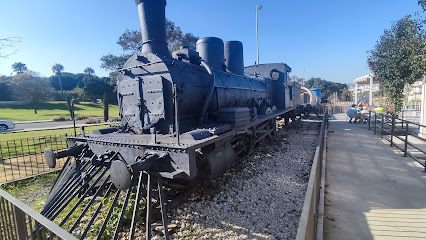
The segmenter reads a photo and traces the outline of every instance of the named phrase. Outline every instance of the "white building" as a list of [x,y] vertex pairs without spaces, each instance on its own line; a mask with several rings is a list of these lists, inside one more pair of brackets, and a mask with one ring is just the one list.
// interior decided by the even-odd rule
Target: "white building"
[[365,96],[361,96],[359,95],[363,92],[369,92],[369,98],[367,99],[371,99],[371,101],[369,100],[367,105],[371,106],[375,104],[374,103],[373,93],[378,91],[379,89],[380,84],[379,83],[375,78],[373,74],[369,74],[364,76],[363,76],[354,80],[355,86],[350,88],[350,91],[353,92],[354,96],[354,103],[357,104]]

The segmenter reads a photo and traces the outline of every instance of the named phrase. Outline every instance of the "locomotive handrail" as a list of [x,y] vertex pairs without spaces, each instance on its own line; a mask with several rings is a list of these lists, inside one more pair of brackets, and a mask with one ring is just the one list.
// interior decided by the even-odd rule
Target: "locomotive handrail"
[[210,82],[209,90],[204,103],[200,117],[200,122],[204,122],[206,118],[208,105],[213,94],[214,89],[216,84],[215,83],[215,75],[208,64],[203,60],[201,60],[201,64],[206,70],[208,72],[212,79]]
[[0,189],[0,239],[9,240],[39,239],[55,239],[78,240],[74,236],[25,204],[6,192]]
[[139,68],[141,68],[145,66],[149,66],[162,63],[173,63],[173,60],[169,60],[165,59],[161,61],[159,61],[146,63],[133,66],[125,68],[118,68],[117,71],[120,72],[125,70],[129,70]]

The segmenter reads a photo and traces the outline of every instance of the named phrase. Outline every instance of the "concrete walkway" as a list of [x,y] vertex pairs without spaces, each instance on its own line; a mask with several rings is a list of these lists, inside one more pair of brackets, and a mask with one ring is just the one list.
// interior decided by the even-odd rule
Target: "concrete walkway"
[[426,239],[426,176],[421,165],[410,158],[404,158],[399,150],[392,147],[368,130],[367,124],[351,124],[347,122],[345,114],[337,114],[334,120],[330,120],[328,140],[326,171],[326,185],[324,231],[324,240],[376,239]]

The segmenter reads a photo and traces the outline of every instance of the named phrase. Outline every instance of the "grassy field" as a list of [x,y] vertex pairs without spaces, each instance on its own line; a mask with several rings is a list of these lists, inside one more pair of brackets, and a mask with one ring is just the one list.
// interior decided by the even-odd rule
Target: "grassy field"
[[60,172],[53,172],[40,175],[22,180],[4,184],[0,185],[0,188],[22,201],[31,206],[34,210],[40,211],[43,205],[43,203],[46,198],[48,192],[58,176]]
[[[38,114],[35,114],[32,106],[28,105],[0,104],[0,119],[12,121],[20,121],[43,120],[53,120],[58,117],[63,116],[69,118],[69,114],[66,102],[62,101],[55,101],[42,104],[38,107]],[[82,102],[79,104],[75,104],[75,114],[77,119],[88,117],[99,117],[103,116],[103,104],[96,104],[88,102]],[[118,116],[118,106],[114,105],[110,105],[109,110],[109,116]]]

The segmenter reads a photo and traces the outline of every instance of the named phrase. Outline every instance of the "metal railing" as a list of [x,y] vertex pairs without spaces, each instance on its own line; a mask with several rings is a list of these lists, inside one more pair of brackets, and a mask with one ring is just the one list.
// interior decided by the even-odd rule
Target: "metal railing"
[[390,115],[378,113],[370,111],[369,114],[368,129],[373,131],[377,135],[386,140],[390,143],[390,146],[396,147],[404,153],[404,157],[410,156],[424,166],[426,172],[426,138],[418,135],[422,133],[422,127],[426,132],[426,126],[416,123],[398,118],[394,115]]
[[[0,141],[0,183],[8,182],[22,179],[44,173],[61,169],[66,160],[67,159],[58,159],[55,169],[51,169],[44,163],[44,149],[47,147],[55,151],[66,149],[66,137],[73,135],[81,135],[87,128],[110,125],[114,123],[102,123],[98,124],[92,124],[73,129],[68,127],[64,128],[55,128],[38,130],[22,131],[27,133],[40,132],[48,130],[66,130],[68,133],[55,134],[26,138]],[[12,135],[16,133],[7,133],[7,135]],[[0,140],[2,135],[0,134]]]
[[[66,149],[66,140],[67,136],[75,135],[81,135],[85,128],[84,127],[74,129],[72,128],[56,128],[50,130],[60,130],[67,129],[68,133],[55,134],[42,136],[10,140],[6,140],[0,141],[0,183],[4,183],[22,179],[44,173],[61,169],[66,160],[67,159],[58,159],[55,169],[50,169],[44,161],[44,150],[48,147],[55,151]],[[37,130],[32,132],[41,132]],[[8,135],[12,134],[16,133],[8,133]]]
[[296,240],[307,240],[322,239],[323,231],[322,221],[323,216],[324,206],[325,171],[326,140],[326,131],[328,123],[328,110],[326,108],[322,121],[319,138],[318,139],[313,162],[302,211],[296,236]]
[[5,240],[23,240],[29,239],[33,240],[44,239],[58,239],[75,240],[77,239],[65,230],[60,227],[23,203],[6,192],[0,189],[0,239]]
[[[0,141],[0,183],[8,182],[36,175],[50,171],[53,171],[44,163],[44,149],[48,147],[54,150],[60,150],[66,148],[66,140],[67,134],[58,134],[56,135],[50,135],[38,137],[27,138],[4,141]],[[58,161],[56,168],[59,169],[63,166],[63,161]]]

